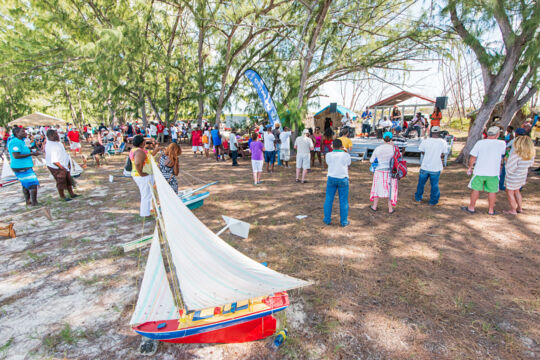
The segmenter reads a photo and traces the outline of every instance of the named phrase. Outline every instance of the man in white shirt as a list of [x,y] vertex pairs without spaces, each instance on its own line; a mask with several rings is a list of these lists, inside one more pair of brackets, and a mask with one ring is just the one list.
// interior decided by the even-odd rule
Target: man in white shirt
[[153,123],[151,123],[150,128],[150,135],[153,139],[157,139],[157,128],[155,124]]
[[232,166],[238,166],[237,158],[238,156],[238,142],[236,136],[236,130],[237,129],[233,128],[229,136],[229,147],[231,152]]
[[170,130],[171,138],[172,142],[177,143],[178,135],[178,130],[176,126],[174,125],[173,124],[170,128]]
[[352,120],[347,112],[346,114],[345,112],[345,117],[344,115],[341,121],[343,127],[352,127]]
[[506,150],[506,143],[502,140],[498,140],[500,129],[496,126],[488,128],[487,135],[487,139],[479,140],[474,146],[470,153],[469,166],[467,171],[467,175],[473,175],[468,187],[472,189],[470,199],[470,203],[468,207],[464,206],[461,209],[471,214],[475,213],[475,205],[480,195],[480,191],[488,192],[489,215],[496,215],[494,208],[497,193],[499,189],[499,178],[501,167],[501,162]]
[[351,164],[351,159],[349,154],[344,150],[342,142],[339,138],[333,141],[333,146],[334,150],[330,153],[326,154],[325,159],[328,166],[326,197],[324,205],[324,223],[330,226],[331,220],[331,216],[333,203],[336,191],[339,193],[340,212],[340,223],[342,227],[349,225],[348,218],[349,202],[348,204],[349,183],[348,168]]
[[[274,168],[276,150],[275,145],[276,140],[274,135],[272,132],[272,126],[267,124],[267,131],[263,134],[264,142],[264,159],[267,165],[267,172],[273,172]],[[271,165],[271,171],[270,168],[270,163]]]
[[[304,129],[302,135],[302,136],[296,138],[295,142],[294,147],[297,151],[296,158],[296,182],[306,183],[305,179],[308,169],[310,169],[311,157],[311,153],[310,152],[314,150],[314,145],[312,140],[308,137],[309,131],[308,129]],[[302,173],[302,177],[301,182],[299,178],[301,169],[303,169]]]
[[423,118],[421,114],[422,113],[417,113],[409,125],[403,136],[408,138],[409,133],[412,131],[417,131],[418,137],[419,138],[420,138],[422,129],[424,126]]
[[[57,189],[61,199],[65,201],[69,201],[78,196],[73,191],[74,182],[69,172],[70,164],[70,158],[63,145],[60,141],[59,136],[56,131],[51,129],[47,131],[47,141],[45,145],[45,159],[47,167],[53,176],[56,182]],[[67,189],[71,198],[66,198],[63,192]]]
[[290,142],[291,132],[289,128],[288,127],[284,127],[282,132],[280,134],[280,156],[281,160],[285,163],[285,167],[289,169],[290,151]]
[[428,179],[430,180],[431,188],[429,205],[433,206],[437,204],[440,197],[439,181],[443,166],[441,158],[441,155],[448,152],[448,145],[446,141],[440,138],[440,127],[433,127],[431,137],[422,141],[418,149],[423,153],[424,153],[421,165],[417,188],[415,195],[415,201],[420,202],[422,199],[425,185]]
[[392,126],[392,122],[386,117],[388,116],[384,116],[384,117],[380,119],[377,125],[377,136],[378,138],[382,138],[383,133],[390,130]]

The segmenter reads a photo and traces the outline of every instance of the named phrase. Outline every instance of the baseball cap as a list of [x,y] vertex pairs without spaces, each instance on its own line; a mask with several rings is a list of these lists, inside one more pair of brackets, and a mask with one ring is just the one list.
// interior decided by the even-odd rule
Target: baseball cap
[[431,128],[431,132],[434,133],[439,132],[441,131],[439,126],[435,126]]
[[393,138],[393,134],[390,132],[388,131],[383,134],[383,138],[389,137],[391,139]]
[[489,136],[493,136],[497,135],[500,131],[500,128],[496,126],[491,126],[487,131],[487,135]]
[[517,128],[515,131],[515,135],[520,136],[526,135],[527,133],[525,129],[523,128]]

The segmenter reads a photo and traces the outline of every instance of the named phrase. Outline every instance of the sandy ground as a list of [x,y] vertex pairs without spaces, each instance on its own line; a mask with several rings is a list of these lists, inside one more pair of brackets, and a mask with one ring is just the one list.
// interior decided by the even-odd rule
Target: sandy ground
[[[263,174],[264,184],[252,185],[250,162],[240,160],[241,167],[194,157],[191,153],[182,156],[182,169],[200,180],[184,175],[179,179],[182,185],[219,180],[219,184],[211,188],[211,196],[195,213],[208,227],[217,231],[222,225],[221,215],[228,215],[251,223],[250,237],[246,241],[226,233],[221,237],[239,250],[281,272],[313,281],[314,286],[290,292],[291,306],[280,322],[289,329],[289,338],[279,350],[271,350],[271,339],[245,344],[217,345],[160,344],[156,359],[532,359],[540,357],[539,221],[540,177],[531,173],[524,191],[524,214],[515,217],[503,215],[493,217],[486,215],[487,199],[482,195],[476,215],[467,215],[458,208],[468,202],[467,177],[462,166],[451,164],[443,173],[441,180],[442,197],[438,207],[412,201],[419,169],[411,165],[409,175],[401,181],[397,211],[392,216],[383,211],[371,212],[367,209],[371,178],[367,163],[354,163],[350,172],[350,227],[326,226],[321,222],[326,173],[317,166],[308,174],[309,184],[294,183],[294,169],[277,168],[273,174]],[[138,215],[138,191],[132,179],[118,177],[125,156],[115,156],[98,170],[92,162],[78,181],[78,192],[84,196],[68,203],[59,202],[53,182],[44,168],[37,171],[42,184],[39,200],[51,209],[54,220],[50,222],[40,213],[13,217],[18,238],[0,240],[0,359],[137,359],[136,349],[141,339],[128,326],[148,250],[123,253],[118,245],[152,232],[153,222],[143,222]],[[4,219],[26,211],[19,184],[0,189],[0,216]],[[506,199],[502,193],[498,196],[497,210],[507,209]],[[113,184],[108,181],[110,173],[116,176]],[[338,213],[334,213],[333,222],[338,223]],[[308,215],[302,221],[296,215]]]

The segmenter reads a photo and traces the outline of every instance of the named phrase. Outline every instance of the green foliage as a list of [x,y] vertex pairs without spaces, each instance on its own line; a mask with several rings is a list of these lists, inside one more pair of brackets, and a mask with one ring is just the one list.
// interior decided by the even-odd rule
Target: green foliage
[[[265,81],[283,117],[293,127],[299,128],[310,101],[319,95],[323,84],[360,72],[375,72],[381,76],[395,68],[406,69],[406,61],[424,59],[438,44],[433,40],[441,33],[438,29],[427,27],[422,20],[423,15],[412,11],[413,0],[335,0],[331,2],[267,1],[247,2],[243,0],[218,1],[190,0],[163,1],[137,0],[128,1],[104,0],[90,2],[79,0],[6,0],[0,15],[0,125],[32,111],[41,111],[78,123],[120,122],[144,118],[146,113],[168,122],[178,119],[194,118],[199,113],[198,104],[202,100],[206,117],[219,117],[223,109],[230,109],[238,103],[246,103],[246,112],[264,113],[256,93],[243,74],[249,67],[257,70]],[[304,87],[300,85],[304,68],[308,69]],[[330,7],[323,17],[325,7]]]

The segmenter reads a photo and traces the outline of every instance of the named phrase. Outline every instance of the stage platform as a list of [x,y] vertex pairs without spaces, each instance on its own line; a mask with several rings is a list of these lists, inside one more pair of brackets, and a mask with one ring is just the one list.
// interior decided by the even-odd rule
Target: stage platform
[[[368,160],[371,154],[376,147],[384,143],[384,141],[375,137],[368,138],[355,138],[351,139],[353,143],[351,154],[353,160]],[[420,138],[408,139],[401,142],[399,138],[395,140],[395,144],[400,148],[403,153],[404,150],[404,157],[408,164],[421,164],[422,154],[419,150],[419,146],[422,139]],[[444,154],[443,164],[446,166],[448,156],[452,153],[453,140],[453,136],[449,136],[445,139],[450,146],[448,154]]]

